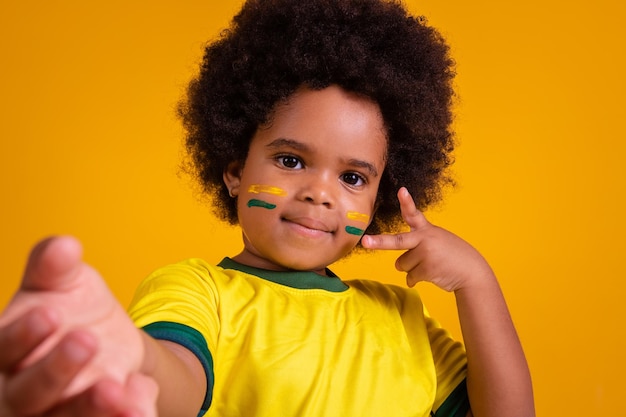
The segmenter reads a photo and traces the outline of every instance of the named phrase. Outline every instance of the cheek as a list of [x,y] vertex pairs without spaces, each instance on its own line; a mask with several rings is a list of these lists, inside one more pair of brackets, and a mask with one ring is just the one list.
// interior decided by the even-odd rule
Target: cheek
[[345,230],[349,235],[360,236],[361,236],[364,234],[365,230],[357,227],[351,226],[347,226],[346,225]]
[[261,199],[260,199],[253,198],[249,199],[246,205],[249,208],[258,208],[270,210],[276,209],[277,205]]
[[356,211],[348,211],[346,214],[346,223],[345,230],[349,235],[360,236],[364,234],[365,230],[369,224],[370,220],[370,215]]
[[253,184],[247,187],[247,193],[245,193],[241,196],[246,203],[245,208],[254,209],[261,209],[272,210],[276,208],[281,197],[287,196],[287,192],[283,189],[272,185],[260,184]]
[[252,184],[247,188],[248,193],[255,194],[266,194],[281,197],[287,196],[287,192],[283,189],[279,187],[271,185],[259,184]]

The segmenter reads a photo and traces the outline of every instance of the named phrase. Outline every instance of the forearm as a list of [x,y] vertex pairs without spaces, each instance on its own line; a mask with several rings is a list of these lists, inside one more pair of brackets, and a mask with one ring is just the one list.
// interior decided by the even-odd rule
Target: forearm
[[508,416],[530,417],[535,415],[531,379],[526,360],[502,293],[494,274],[488,268],[477,283],[455,291],[461,326],[468,356],[468,370],[467,383],[472,411],[475,417]]
[[163,417],[196,417],[203,402],[206,390],[206,380],[203,368],[196,356],[185,348],[172,342],[155,340],[142,331],[146,355],[142,368],[142,372],[152,377],[157,382],[159,389],[158,404],[158,416]]

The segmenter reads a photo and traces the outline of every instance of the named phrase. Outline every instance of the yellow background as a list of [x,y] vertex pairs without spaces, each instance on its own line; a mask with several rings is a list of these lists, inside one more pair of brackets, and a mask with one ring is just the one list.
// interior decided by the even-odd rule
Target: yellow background
[[[624,333],[626,278],[624,262],[626,151],[624,126],[626,10],[623,0],[498,2],[424,0],[409,6],[426,17],[448,37],[458,64],[457,134],[460,143],[455,171],[459,185],[441,206],[427,213],[431,219],[468,239],[490,260],[500,279],[528,357],[534,381],[538,416],[625,415],[623,399],[626,341]],[[73,233],[84,242],[86,259],[102,272],[121,301],[127,304],[138,281],[157,266],[195,255],[214,262],[239,250],[239,232],[217,222],[192,190],[189,180],[179,175],[182,133],[173,109],[200,57],[204,41],[215,36],[238,8],[239,1],[55,1],[23,2],[3,0],[0,4],[0,171],[2,202],[0,207],[1,255],[0,306],[5,305],[16,288],[30,246],[46,234]],[[394,253],[352,257],[334,268],[342,277],[373,277],[402,285],[404,278],[393,270]],[[453,296],[423,284],[420,288],[430,310],[458,336]]]

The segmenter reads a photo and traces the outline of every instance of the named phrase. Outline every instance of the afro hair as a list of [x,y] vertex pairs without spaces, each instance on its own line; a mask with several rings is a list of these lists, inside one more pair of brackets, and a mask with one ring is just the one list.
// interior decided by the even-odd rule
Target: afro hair
[[405,186],[412,195],[418,208],[423,209],[440,199],[443,187],[451,181],[446,169],[451,165],[454,142],[451,130],[454,68],[447,44],[439,33],[422,18],[411,16],[399,2],[380,0],[248,0],[234,19],[229,29],[223,31],[218,39],[207,45],[199,72],[191,82],[178,109],[186,131],[186,144],[191,170],[205,192],[210,194],[217,216],[233,225],[237,223],[236,200],[229,197],[222,174],[230,162],[245,160],[250,141],[259,126],[270,121],[276,105],[286,100],[301,86],[319,90],[333,84],[371,99],[379,104],[387,132],[387,163],[378,192],[377,209],[366,233],[379,233],[397,231],[402,219],[396,194],[399,187]]

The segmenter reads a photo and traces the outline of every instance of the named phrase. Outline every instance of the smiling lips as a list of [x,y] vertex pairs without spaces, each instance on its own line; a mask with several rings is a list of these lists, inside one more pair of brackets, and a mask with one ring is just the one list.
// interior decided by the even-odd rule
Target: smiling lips
[[334,233],[334,231],[324,223],[318,220],[307,217],[291,217],[287,218],[283,217],[282,220],[291,224],[295,226],[299,229],[307,233],[307,234]]

